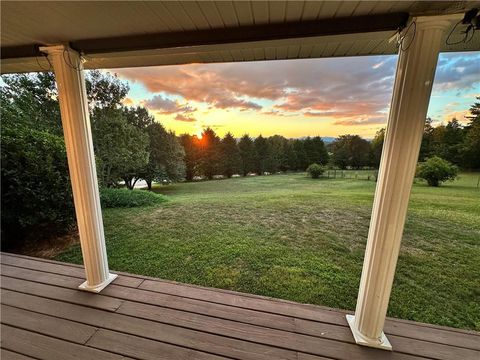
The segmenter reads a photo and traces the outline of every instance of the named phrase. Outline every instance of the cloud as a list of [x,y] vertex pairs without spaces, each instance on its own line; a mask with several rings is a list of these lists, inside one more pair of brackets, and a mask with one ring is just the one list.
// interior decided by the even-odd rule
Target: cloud
[[196,119],[192,116],[187,115],[183,114],[177,114],[174,119],[178,121],[187,122],[196,122]]
[[[397,56],[371,56],[361,57],[248,62],[180,65],[123,69],[115,70],[120,77],[141,83],[147,90],[155,95],[149,100],[145,100],[145,105],[164,114],[174,114],[181,121],[194,118],[195,109],[188,103],[193,103],[203,109],[237,110],[251,112],[257,116],[265,115],[282,117],[287,116],[302,116],[310,118],[314,121],[324,118],[333,119],[333,123],[341,126],[381,124],[385,123],[391,99],[397,60]],[[467,54],[441,54],[434,84],[434,91],[441,93],[447,90],[462,92],[462,96],[466,93],[476,92],[480,83],[479,68],[480,52]],[[443,113],[459,110],[453,107]]]
[[385,61],[381,61],[377,63],[373,65],[372,64],[372,69],[377,69],[381,67],[385,64]]
[[179,102],[175,100],[170,99],[161,95],[154,95],[150,100],[145,100],[143,104],[148,108],[153,111],[163,114],[172,114],[182,112],[182,113],[195,111],[196,109],[186,104],[179,104]]
[[480,53],[466,53],[460,54],[456,53],[440,54],[440,55],[435,75],[435,79],[433,89],[434,92],[440,92],[457,89],[461,92],[470,91],[473,89],[478,89],[480,85]]
[[333,115],[337,115],[339,114],[329,111],[323,111],[325,112],[317,111],[306,111],[302,113],[302,114],[307,117],[329,117]]
[[334,123],[335,125],[350,126],[366,125],[379,124],[386,124],[387,120],[387,116],[373,116],[371,117],[349,118],[336,120]]
[[252,101],[247,101],[242,99],[230,98],[224,98],[226,99],[221,99],[214,102],[214,107],[222,109],[237,108],[238,108],[242,111],[251,110],[261,110],[262,106]]
[[274,99],[283,95],[283,91],[277,82],[270,84],[268,78],[263,81],[252,82],[253,78],[249,76],[246,68],[238,69],[236,64],[224,64],[206,65],[193,64],[189,65],[154,67],[135,69],[123,69],[117,70],[120,76],[129,80],[141,82],[151,93],[167,93],[173,95],[180,96],[188,101],[202,102],[219,109],[236,108],[244,111],[251,110],[259,110],[263,107],[253,99]]
[[471,120],[466,117],[471,116],[469,109],[458,111],[453,111],[446,113],[442,116],[441,122],[447,122],[455,118],[461,123],[465,125],[469,123],[470,121]]
[[261,114],[268,115],[279,116],[284,117],[293,116],[297,116],[301,114],[297,113],[289,113],[277,110],[268,110],[270,111],[265,111],[261,112]]
[[[374,114],[388,107],[392,91],[396,61],[396,56],[375,56],[370,57],[323,59],[311,59],[290,61],[207,64],[198,64],[127,69],[116,70],[120,77],[141,82],[150,92],[168,94],[182,97],[187,102],[205,103],[209,108],[226,109],[237,109],[262,113],[263,108],[262,104],[266,102],[271,104],[265,113],[269,115],[284,116],[303,114],[310,117],[327,116],[342,119],[348,116],[363,117]],[[173,100],[167,101],[162,96],[154,102],[164,111],[175,111],[178,106]]]
[[173,100],[167,97],[165,97],[159,94],[154,96],[150,99],[143,101],[143,105],[150,110],[163,115],[175,115],[174,118],[175,120],[183,122],[196,122],[196,118],[191,114],[197,110],[197,109],[187,104],[180,104],[177,100]]

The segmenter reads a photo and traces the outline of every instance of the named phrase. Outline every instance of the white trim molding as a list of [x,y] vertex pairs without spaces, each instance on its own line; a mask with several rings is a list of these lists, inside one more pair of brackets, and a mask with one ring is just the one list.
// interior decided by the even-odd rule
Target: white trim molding
[[433,16],[410,19],[412,26],[406,28],[404,42],[400,50],[390,111],[379,171],[362,273],[356,307],[355,316],[347,315],[347,319],[356,342],[361,345],[391,350],[392,346],[383,331],[392,286],[406,217],[409,199],[417,162],[439,53],[444,37],[444,30],[450,26],[452,17],[448,16]]
[[79,234],[86,276],[86,281],[79,288],[86,291],[99,292],[118,276],[109,272],[98,186],[86,91],[84,74],[80,55],[75,51],[64,45],[40,47],[41,51],[47,54],[55,73],[66,149]]

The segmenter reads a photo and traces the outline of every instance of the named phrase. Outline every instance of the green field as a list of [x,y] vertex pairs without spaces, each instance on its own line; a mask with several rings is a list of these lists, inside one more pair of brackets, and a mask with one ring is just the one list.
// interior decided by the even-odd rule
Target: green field
[[[355,306],[370,218],[375,182],[361,179],[344,178],[311,180],[302,173],[160,186],[154,190],[168,196],[169,201],[152,207],[107,209],[103,212],[109,261],[111,269],[201,285],[215,287],[352,310]],[[480,330],[480,190],[477,185],[480,174],[460,174],[459,180],[434,189],[421,183],[414,184],[388,316],[450,326]],[[57,256],[58,260],[82,263],[78,245]]]

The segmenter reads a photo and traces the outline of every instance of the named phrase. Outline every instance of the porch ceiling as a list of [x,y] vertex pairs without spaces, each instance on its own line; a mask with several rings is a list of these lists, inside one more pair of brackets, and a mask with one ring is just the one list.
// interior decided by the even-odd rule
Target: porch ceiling
[[[1,41],[2,73],[38,71],[48,69],[49,65],[38,52],[38,46],[68,42],[72,47],[84,53],[87,60],[85,68],[110,68],[191,63],[330,57],[389,54],[397,53],[395,43],[389,41],[398,26],[404,24],[408,15],[428,15],[462,13],[467,9],[480,6],[480,1],[243,1],[160,1],[58,2],[23,2],[1,1]],[[480,36],[476,35],[472,41],[451,46],[444,45],[443,51],[480,50]]]

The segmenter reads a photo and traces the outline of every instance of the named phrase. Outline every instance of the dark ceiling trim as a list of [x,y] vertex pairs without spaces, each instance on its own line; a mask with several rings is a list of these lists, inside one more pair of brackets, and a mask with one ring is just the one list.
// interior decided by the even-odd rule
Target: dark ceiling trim
[[0,49],[0,59],[23,58],[39,56],[42,56],[42,54],[39,50],[39,45],[22,45],[24,46],[2,47]]
[[[104,53],[143,50],[162,49],[180,47],[251,42],[335,35],[353,34],[395,30],[406,25],[409,13],[390,13],[364,16],[335,18],[317,20],[246,26],[232,28],[212,29],[192,31],[134,35],[94,39],[78,40],[69,43],[72,48],[86,54]],[[38,49],[40,44],[27,46],[9,47],[1,47],[1,59],[29,57],[42,55]]]

